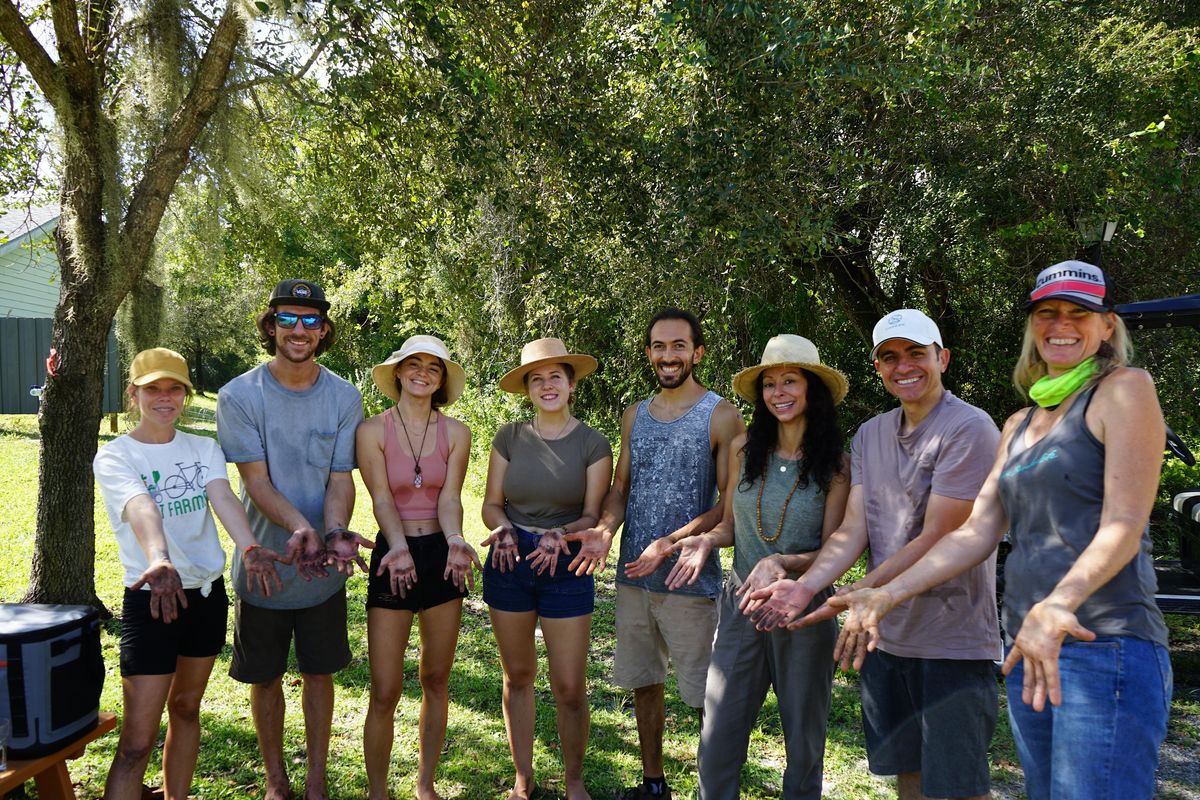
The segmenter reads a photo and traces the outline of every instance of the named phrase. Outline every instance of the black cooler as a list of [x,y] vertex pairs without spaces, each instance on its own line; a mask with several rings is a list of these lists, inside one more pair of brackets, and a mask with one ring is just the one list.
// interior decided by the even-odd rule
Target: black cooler
[[0,718],[12,719],[9,758],[35,758],[60,749],[94,728],[98,720],[99,701],[104,677],[104,668],[100,645],[98,611],[88,606],[23,604],[0,604],[0,676]]

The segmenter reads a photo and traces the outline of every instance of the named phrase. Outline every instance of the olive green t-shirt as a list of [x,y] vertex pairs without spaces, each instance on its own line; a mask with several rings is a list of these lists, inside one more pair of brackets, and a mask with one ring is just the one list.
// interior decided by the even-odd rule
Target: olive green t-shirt
[[578,520],[582,514],[586,490],[586,472],[589,466],[604,458],[612,456],[611,446],[603,435],[581,422],[569,433],[560,439],[546,441],[538,434],[530,421],[505,424],[499,429],[493,440],[493,449],[509,463],[503,482],[506,515],[514,524],[525,527],[553,528]]

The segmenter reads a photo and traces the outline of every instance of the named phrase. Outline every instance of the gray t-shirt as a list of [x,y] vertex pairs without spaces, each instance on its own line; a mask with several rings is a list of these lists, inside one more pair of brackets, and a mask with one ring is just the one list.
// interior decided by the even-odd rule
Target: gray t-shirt
[[[799,461],[782,459],[772,452],[763,478],[748,485],[740,479],[732,500],[734,528],[734,559],[733,568],[739,583],[744,582],[756,564],[765,557],[776,554],[790,555],[815,551],[821,547],[826,494],[812,477],[797,485]],[[759,488],[761,487],[761,533],[759,529]],[[774,538],[778,533],[778,538],[769,542],[762,537]]]
[[[985,412],[964,402],[946,390],[938,405],[912,430],[901,434],[902,409],[898,408],[870,419],[859,428],[852,443],[852,485],[862,485],[869,544],[869,568],[873,570],[922,532],[930,493],[973,502],[989,472],[998,446],[999,430]],[[897,607],[880,623],[881,649],[900,657],[954,659],[995,659],[1001,651],[995,595],[995,553],[983,563]]]
[[586,474],[588,467],[604,458],[611,458],[611,447],[604,435],[581,422],[561,439],[544,440],[529,421],[505,424],[497,432],[493,440],[493,448],[509,463],[503,482],[506,515],[516,525],[526,527],[552,528],[574,522],[582,516],[587,486]]
[[[305,391],[291,391],[278,382],[264,363],[228,382],[219,392],[217,408],[218,439],[227,459],[234,464],[265,461],[273,486],[298,510],[318,533],[324,533],[324,502],[330,472],[351,472],[355,466],[355,430],[363,418],[362,397],[353,385],[321,366],[317,381]],[[268,598],[259,593],[247,593],[240,553],[234,554],[230,581],[243,600],[257,606],[282,610],[314,607],[333,595],[344,585],[345,577],[334,569],[328,577],[304,581],[293,566],[276,565],[285,587]],[[256,542],[283,555],[291,532],[275,524],[258,510],[243,487],[242,497]]]

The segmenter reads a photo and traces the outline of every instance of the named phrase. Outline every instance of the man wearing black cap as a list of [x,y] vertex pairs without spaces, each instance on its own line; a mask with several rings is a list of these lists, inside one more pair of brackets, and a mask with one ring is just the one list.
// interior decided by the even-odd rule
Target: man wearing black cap
[[[243,498],[256,542],[233,557],[232,576],[239,583],[235,609],[235,637],[230,676],[251,686],[251,709],[267,775],[265,800],[282,800],[291,794],[283,756],[284,697],[281,682],[293,638],[303,683],[308,771],[305,798],[326,798],[326,768],[334,698],[332,675],[350,661],[346,627],[345,577],[352,573],[358,544],[370,545],[347,529],[354,503],[355,431],[364,414],[359,390],[314,361],[334,342],[335,328],[326,315],[329,305],[320,286],[307,280],[281,280],[270,295],[269,308],[257,318],[260,342],[273,359],[239,376],[220,390],[217,408],[218,437],[227,459],[237,465],[243,485]],[[288,554],[288,564],[278,567],[284,588],[268,597],[242,592],[243,556],[260,547]]]

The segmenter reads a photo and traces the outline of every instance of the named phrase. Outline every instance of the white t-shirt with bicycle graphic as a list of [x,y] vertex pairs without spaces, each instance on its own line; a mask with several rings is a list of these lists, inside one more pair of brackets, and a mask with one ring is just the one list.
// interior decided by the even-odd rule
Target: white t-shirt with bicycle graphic
[[118,545],[124,572],[124,585],[128,587],[135,583],[148,566],[147,559],[124,514],[127,503],[137,495],[149,495],[159,508],[171,558],[185,589],[204,587],[222,575],[225,565],[225,555],[221,547],[214,518],[208,503],[205,487],[210,479],[228,480],[224,455],[216,440],[178,431],[172,441],[164,444],[145,444],[124,434],[101,448],[94,459],[93,468]]

